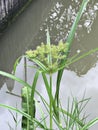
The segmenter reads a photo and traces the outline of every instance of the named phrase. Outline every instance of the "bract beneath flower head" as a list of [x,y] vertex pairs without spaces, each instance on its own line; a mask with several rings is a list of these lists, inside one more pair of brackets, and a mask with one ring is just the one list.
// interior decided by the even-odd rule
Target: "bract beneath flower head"
[[[44,66],[44,68],[46,68],[47,73],[52,73],[56,71],[56,69],[57,71],[60,65],[61,67],[61,61],[66,59],[67,55],[66,56],[68,49],[68,48],[67,44],[62,42],[61,40],[58,44],[59,45],[49,44],[51,45],[47,44],[41,43],[41,45],[36,47],[36,50],[30,50],[26,51],[26,54],[27,58],[28,58],[37,64],[37,66],[39,66],[42,70],[42,66]],[[48,58],[50,57],[51,59],[51,63]],[[37,63],[36,61],[38,61],[38,65]],[[41,64],[41,65],[39,64],[40,62]],[[43,70],[44,72],[44,69]]]

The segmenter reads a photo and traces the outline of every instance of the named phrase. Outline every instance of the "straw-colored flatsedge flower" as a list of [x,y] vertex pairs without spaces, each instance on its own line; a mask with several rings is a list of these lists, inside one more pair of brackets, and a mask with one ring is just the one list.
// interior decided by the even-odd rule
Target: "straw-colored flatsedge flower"
[[[41,43],[41,45],[36,47],[36,49],[34,50],[30,50],[26,51],[26,56],[31,60],[35,62],[38,66],[42,68],[39,63],[40,61],[41,65],[43,65],[46,69],[47,73],[51,73],[50,72],[52,73],[58,69],[61,64],[61,61],[65,59],[66,59],[67,56],[66,55],[68,49],[67,44],[62,42],[61,40],[58,44],[59,45],[49,44],[51,45],[47,44]],[[38,61],[38,65],[37,63],[36,61]]]

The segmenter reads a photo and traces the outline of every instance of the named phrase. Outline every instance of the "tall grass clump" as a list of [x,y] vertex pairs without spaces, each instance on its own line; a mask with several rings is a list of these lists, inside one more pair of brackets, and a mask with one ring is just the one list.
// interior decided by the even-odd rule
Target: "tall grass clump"
[[[23,86],[21,95],[22,99],[22,110],[20,110],[11,106],[3,105],[5,104],[0,104],[0,106],[6,108],[10,110],[13,110],[22,115],[22,130],[35,130],[38,128],[45,130],[53,130],[54,128],[54,123],[58,129],[59,130],[87,130],[98,121],[98,118],[97,118],[86,123],[85,118],[86,120],[86,116],[81,116],[81,113],[86,105],[89,99],[84,99],[84,98],[80,101],[74,98],[70,107],[69,102],[68,100],[68,108],[65,110],[63,107],[61,102],[59,98],[60,85],[63,73],[65,68],[69,65],[97,51],[98,51],[98,48],[93,49],[86,53],[80,56],[75,57],[75,56],[69,59],[68,56],[69,52],[75,32],[77,28],[78,23],[84,11],[89,0],[83,0],[79,11],[73,24],[66,42],[60,41],[59,40],[58,45],[56,45],[52,44],[51,41],[48,26],[47,29],[47,41],[45,45],[45,43],[41,43],[41,45],[37,46],[35,50],[29,50],[25,53],[24,57],[34,63],[33,67],[37,70],[33,79],[32,85],[28,84],[27,82],[22,80],[14,75],[1,71],[0,70],[0,75],[2,75],[10,78],[14,80],[19,82]],[[40,108],[41,114],[42,119],[40,120],[36,119],[36,112],[37,106],[40,107],[35,99],[34,96],[35,92],[40,97],[45,108],[48,113],[49,121],[49,126],[47,123],[47,116],[45,116],[43,110]],[[45,85],[45,89],[46,89],[49,101],[48,103],[43,96],[37,91],[36,90],[36,86],[39,76],[41,74]],[[53,74],[57,72],[56,83],[56,90],[54,94],[53,93]],[[19,57],[14,66],[14,74],[16,69],[18,62],[20,58]]]

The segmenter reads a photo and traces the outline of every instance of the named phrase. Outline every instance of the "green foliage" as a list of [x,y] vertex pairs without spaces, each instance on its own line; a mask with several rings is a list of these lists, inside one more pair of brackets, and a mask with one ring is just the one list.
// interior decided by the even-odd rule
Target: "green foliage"
[[[36,50],[30,50],[26,52],[26,57],[31,60],[35,62],[42,70],[43,71],[46,71],[46,73],[51,73],[56,72],[61,65],[61,61],[65,59],[66,58],[66,54],[65,53],[67,52],[68,48],[66,44],[61,41],[57,44],[59,45],[47,44],[41,43],[41,45],[39,46],[37,46]],[[43,67],[39,65],[39,61],[44,67],[45,68],[46,68],[45,70],[42,68]],[[37,62],[38,60],[38,64]],[[48,37],[47,38],[48,40]]]
[[[98,123],[98,118],[95,119],[87,123],[85,121],[86,117],[84,116],[81,117],[81,113],[86,105],[89,99],[83,99],[80,101],[74,98],[73,99],[71,106],[69,105],[70,103],[68,99],[68,105],[67,110],[63,108],[59,98],[60,85],[63,73],[65,67],[89,55],[94,52],[98,51],[98,48],[92,50],[80,56],[76,55],[69,59],[68,56],[70,47],[77,27],[79,21],[86,6],[89,1],[90,0],[83,0],[76,18],[73,24],[67,40],[65,43],[63,41],[59,41],[58,45],[51,44],[51,42],[48,27],[47,28],[47,44],[41,43],[41,45],[37,46],[36,50],[32,50],[26,51],[25,57],[31,61],[34,62],[37,70],[34,77],[32,85],[30,85],[26,82],[18,78],[14,75],[16,70],[16,68],[19,62],[20,58],[18,58],[16,62],[15,62],[13,74],[9,74],[5,72],[1,71],[0,70],[0,75],[2,75],[17,81],[23,86],[21,95],[22,97],[22,110],[20,110],[16,108],[2,104],[0,104],[0,106],[9,109],[7,110],[11,110],[15,111],[23,116],[22,119],[22,129],[25,130],[36,130],[36,128],[39,128],[45,130],[53,130],[54,126],[53,123],[55,123],[58,129],[61,130],[75,130],[73,129],[80,130],[86,130],[96,123],[97,121]],[[37,108],[36,104],[38,104],[34,98],[34,93],[37,93],[45,107],[48,114],[49,119],[49,123],[48,125],[46,121],[47,119],[47,115],[45,118],[43,110],[41,110],[42,119],[37,121],[36,116],[36,108]],[[40,74],[41,74],[43,79],[46,91],[49,99],[49,103],[42,97],[40,93],[36,91],[36,85]],[[52,74],[56,72],[58,72],[56,84],[56,91],[54,95],[52,91],[53,86],[52,81]]]
[[[32,115],[32,112],[30,111],[33,111],[33,117],[35,117],[35,104],[34,99],[31,103],[31,89],[26,87],[23,87],[22,90],[21,94],[22,100],[22,111],[29,114],[30,115]],[[25,130],[27,129],[27,126],[28,120],[24,115],[22,118],[22,129]],[[33,128],[33,124],[30,120],[29,122],[29,129],[32,130]],[[31,110],[32,109],[34,110]]]

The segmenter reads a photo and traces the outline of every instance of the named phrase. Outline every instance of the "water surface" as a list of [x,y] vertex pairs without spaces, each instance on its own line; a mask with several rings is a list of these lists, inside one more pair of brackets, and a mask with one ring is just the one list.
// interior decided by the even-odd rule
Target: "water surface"
[[[34,47],[36,46],[34,42],[34,38],[37,34],[39,31],[39,29],[42,24],[42,23],[45,19],[50,9],[54,4],[55,0],[54,2],[50,0],[51,1],[45,0],[40,0],[42,1],[34,0],[30,6],[22,13],[14,23],[10,26],[9,27],[0,38],[0,70],[6,71],[11,73],[11,72],[13,68],[14,63],[16,59],[17,58],[23,54],[27,49],[28,48]],[[0,77],[0,85],[1,87],[3,80],[4,82],[3,78]]]
[[[5,71],[11,72],[13,63],[16,58],[17,57],[22,54],[29,48],[36,48],[34,47],[42,42],[46,42],[46,30],[48,25],[50,31],[51,41],[53,44],[57,44],[59,40],[64,39],[62,40],[66,42],[66,40],[72,24],[75,18],[79,8],[80,2],[81,1],[76,0],[72,0],[67,2],[67,4],[65,0],[58,0],[54,3],[50,3],[51,8],[49,8],[49,4],[48,2],[43,0],[43,4],[39,2],[38,7],[37,9],[36,6],[37,2],[34,3],[33,7],[34,8],[30,7],[27,14],[27,12],[21,15],[20,19],[15,22],[12,26],[4,35],[1,39],[0,42],[1,45],[3,50],[1,54],[0,53],[1,59],[1,69]],[[81,60],[74,64],[72,64],[69,68],[64,71],[64,73],[61,84],[61,92],[60,90],[62,103],[66,108],[67,101],[66,101],[68,97],[72,98],[72,96],[70,95],[76,96],[80,100],[84,93],[85,90],[86,92],[86,97],[92,97],[92,98],[88,105],[86,109],[87,114],[91,114],[88,118],[88,120],[95,118],[93,117],[98,117],[98,105],[97,101],[98,97],[97,91],[98,91],[97,83],[98,79],[98,52],[97,52]],[[97,0],[91,0],[80,21],[73,42],[71,49],[70,57],[75,54],[77,53],[82,54],[94,48],[98,47],[97,40],[98,42],[98,25],[97,27],[98,19],[98,4]],[[0,96],[1,102],[6,104],[15,106],[17,101],[19,105],[19,109],[21,106],[21,100],[18,96],[17,98],[11,95],[7,94],[6,95],[7,87],[5,83],[2,89],[1,88]],[[0,118],[0,121],[2,117],[2,124],[0,124],[0,128],[3,129],[8,129],[8,125],[6,124],[5,126],[5,122],[9,122],[13,128],[15,128],[14,123],[11,123],[12,116],[11,116],[7,110],[5,110],[1,109],[2,115]],[[41,76],[40,75],[39,81],[37,85],[37,90],[44,96],[46,100],[48,100]],[[16,76],[20,77],[20,78],[24,79],[24,70],[23,63],[24,65],[24,61],[22,58],[22,60],[17,68],[17,71]],[[28,68],[28,81],[31,85],[35,71],[30,68]],[[14,88],[12,92],[21,95],[21,88],[22,86],[17,83],[16,82]],[[39,7],[41,8],[38,12],[34,18],[32,15],[32,10],[35,12]],[[96,130],[98,127],[98,125],[96,125],[89,130]],[[8,120],[4,118],[6,114],[10,115]],[[11,81],[7,82],[8,87],[10,87]],[[56,74],[54,74],[53,79],[54,83],[55,81]],[[37,110],[37,118],[40,118],[39,113]],[[43,111],[44,110],[45,114],[47,114],[44,107],[42,106]],[[41,10],[42,8],[42,13],[43,12],[41,16],[39,15]],[[35,27],[33,24],[38,22],[38,23]],[[35,99],[40,100],[37,95]],[[21,129],[19,124],[17,130]],[[56,91],[54,86],[53,91]],[[28,64],[32,64],[29,61]],[[2,98],[4,95],[6,98]],[[42,7],[39,5],[43,5]],[[39,21],[40,18],[41,21]],[[45,6],[46,8],[43,7]],[[20,116],[19,119],[21,118]]]

